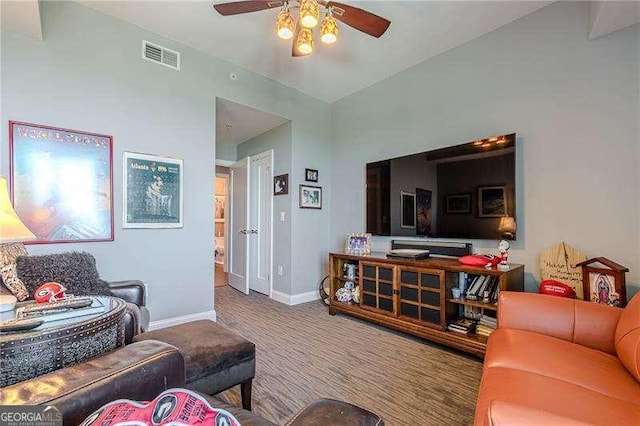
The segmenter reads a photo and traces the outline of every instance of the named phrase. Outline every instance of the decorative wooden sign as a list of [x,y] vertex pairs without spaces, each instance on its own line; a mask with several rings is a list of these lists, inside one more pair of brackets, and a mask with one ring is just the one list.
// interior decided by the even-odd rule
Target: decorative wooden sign
[[541,252],[540,257],[541,280],[552,279],[568,285],[575,291],[578,298],[583,297],[583,284],[582,269],[576,265],[587,259],[583,253],[563,242],[561,242]]
[[625,274],[629,269],[606,258],[602,257],[597,257],[582,262],[575,265],[582,267],[583,287],[583,292],[584,300],[590,300],[593,302],[624,308],[627,302],[626,293],[626,285]]

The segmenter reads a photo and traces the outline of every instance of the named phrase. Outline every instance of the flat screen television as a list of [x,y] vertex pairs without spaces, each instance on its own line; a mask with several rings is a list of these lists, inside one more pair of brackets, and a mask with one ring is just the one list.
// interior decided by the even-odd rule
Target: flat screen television
[[459,145],[366,164],[366,229],[370,234],[384,236],[407,236],[437,238],[481,239],[515,239],[516,234],[515,223],[516,202],[515,191],[515,134],[509,134],[479,140]]

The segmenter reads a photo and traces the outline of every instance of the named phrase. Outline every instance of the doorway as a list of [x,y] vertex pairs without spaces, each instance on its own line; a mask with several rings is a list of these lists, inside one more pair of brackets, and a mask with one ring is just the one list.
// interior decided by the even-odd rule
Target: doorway
[[228,232],[229,192],[228,194],[229,184],[229,168],[227,167],[216,165],[214,203],[214,270],[215,274],[214,278],[215,286],[220,287],[228,284],[228,278],[227,274],[228,270],[226,250],[228,246],[227,240]]
[[[286,174],[290,172],[291,129],[289,120],[281,117],[223,99],[216,98],[216,164],[228,166],[227,181],[224,240],[220,235],[219,217],[216,223],[215,243],[218,254],[216,258],[216,286],[224,280],[220,271],[220,265],[226,264],[227,281],[229,286],[247,294],[251,290],[271,297],[273,290],[273,222],[274,218],[273,187],[274,161],[277,166],[277,174]],[[281,219],[277,227],[282,228],[289,225],[284,222],[288,215],[288,206],[284,196],[278,199],[277,206]],[[218,206],[224,204],[218,190],[216,196]],[[287,271],[288,264],[276,258],[277,262],[286,266],[277,269]],[[221,177],[216,174],[216,188]],[[279,272],[278,284],[283,274]],[[286,123],[286,131],[281,130]]]
[[233,164],[230,168],[230,217],[229,251],[227,251],[229,259],[229,284],[234,288],[246,294],[251,290],[270,296],[272,289],[272,225],[273,213],[272,209],[273,151],[268,151],[245,158]]

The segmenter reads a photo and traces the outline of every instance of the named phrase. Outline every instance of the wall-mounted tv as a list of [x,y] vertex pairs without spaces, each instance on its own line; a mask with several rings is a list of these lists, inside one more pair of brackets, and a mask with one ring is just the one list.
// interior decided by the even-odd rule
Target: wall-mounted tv
[[463,144],[401,157],[366,164],[366,229],[370,234],[383,236],[411,236],[436,238],[487,239],[515,238],[515,214],[516,210],[515,183],[515,133],[478,140]]

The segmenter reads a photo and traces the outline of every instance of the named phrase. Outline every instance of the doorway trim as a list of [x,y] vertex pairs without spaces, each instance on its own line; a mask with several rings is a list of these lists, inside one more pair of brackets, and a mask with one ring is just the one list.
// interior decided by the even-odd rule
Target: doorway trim
[[229,167],[235,163],[235,161],[220,159],[216,159],[215,161],[215,165],[218,166],[220,166]]

